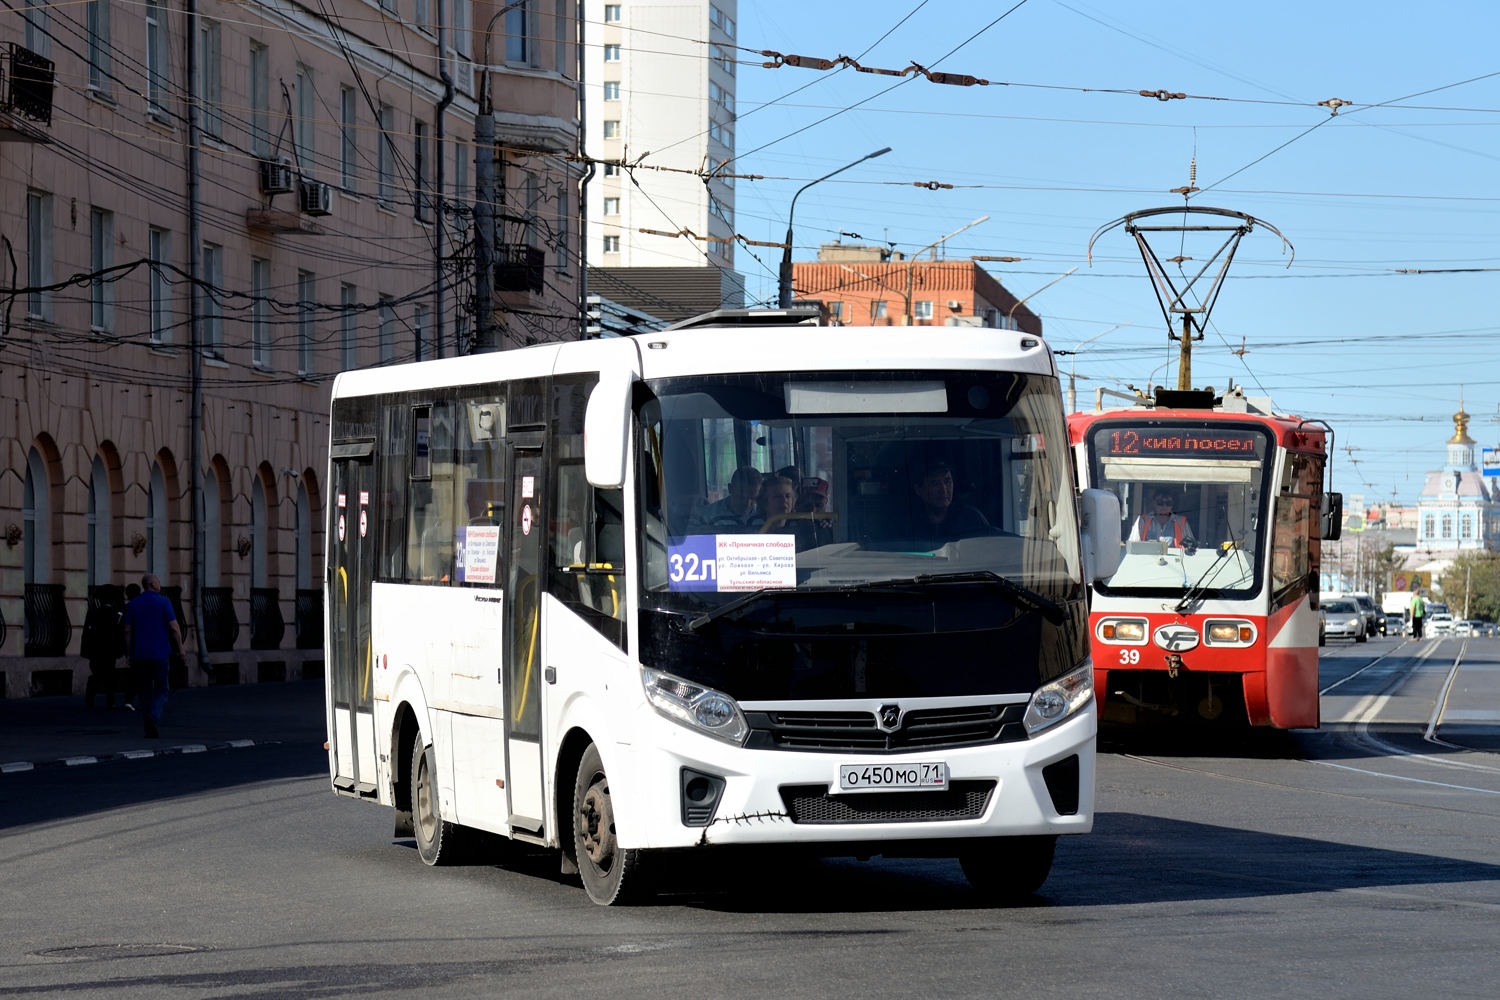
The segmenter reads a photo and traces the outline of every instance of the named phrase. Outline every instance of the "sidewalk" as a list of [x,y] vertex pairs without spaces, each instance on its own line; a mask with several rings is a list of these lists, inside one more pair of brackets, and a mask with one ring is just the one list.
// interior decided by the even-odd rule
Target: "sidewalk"
[[145,739],[140,714],[123,710],[86,709],[82,696],[14,699],[0,699],[0,767],[7,771],[21,770],[17,765],[51,766],[68,759],[104,758],[124,754],[175,752],[181,746],[206,748],[267,742],[314,744],[320,748],[325,740],[324,685],[321,680],[187,688],[171,692],[158,739]]

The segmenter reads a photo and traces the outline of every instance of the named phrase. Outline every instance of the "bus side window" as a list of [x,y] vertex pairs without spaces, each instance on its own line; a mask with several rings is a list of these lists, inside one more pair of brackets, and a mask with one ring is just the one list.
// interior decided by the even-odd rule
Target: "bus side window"
[[375,516],[378,524],[378,577],[385,580],[405,580],[405,559],[406,498],[408,488],[407,455],[411,416],[410,407],[403,403],[388,403],[383,406],[380,443],[381,467]]
[[410,470],[410,497],[406,580],[410,582],[450,584],[454,576],[455,428],[454,407],[450,401],[412,407],[414,445]]

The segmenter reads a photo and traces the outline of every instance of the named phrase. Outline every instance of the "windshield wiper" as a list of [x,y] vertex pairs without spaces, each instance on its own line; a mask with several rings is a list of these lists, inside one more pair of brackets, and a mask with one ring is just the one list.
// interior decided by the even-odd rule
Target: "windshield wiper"
[[961,583],[982,583],[992,585],[1015,606],[1027,610],[1039,612],[1050,624],[1061,625],[1068,619],[1067,611],[1058,603],[1006,577],[992,571],[972,571],[930,574],[919,574],[909,578],[875,581],[859,585],[857,589],[896,587],[930,584]]
[[767,588],[759,590],[752,591],[715,609],[685,623],[681,628],[686,632],[691,633],[720,617],[756,602],[768,596],[797,593],[797,588]]
[[1218,553],[1219,558],[1205,570],[1191,587],[1185,587],[1185,593],[1174,609],[1179,614],[1185,614],[1201,596],[1205,595],[1209,584],[1229,562],[1228,555],[1240,546],[1240,542],[1230,533],[1229,549],[1221,546]]

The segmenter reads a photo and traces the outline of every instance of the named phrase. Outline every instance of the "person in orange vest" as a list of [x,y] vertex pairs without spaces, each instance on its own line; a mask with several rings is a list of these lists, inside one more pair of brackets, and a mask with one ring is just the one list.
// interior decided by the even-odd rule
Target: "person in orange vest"
[[1171,546],[1185,549],[1189,554],[1196,551],[1197,543],[1185,516],[1174,513],[1175,498],[1171,492],[1158,489],[1153,496],[1153,514],[1143,514],[1138,518],[1132,534],[1133,539],[1146,541],[1165,538]]

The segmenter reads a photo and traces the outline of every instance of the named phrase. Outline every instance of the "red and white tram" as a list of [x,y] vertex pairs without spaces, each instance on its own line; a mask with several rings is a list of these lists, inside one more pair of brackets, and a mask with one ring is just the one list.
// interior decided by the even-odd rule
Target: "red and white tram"
[[1289,728],[1318,726],[1318,615],[1320,541],[1338,536],[1342,498],[1323,487],[1333,433],[1324,422],[1262,412],[1242,395],[1159,391],[1155,405],[1069,415],[1069,431],[1082,486],[1109,490],[1120,498],[1122,559],[1115,574],[1095,583],[1090,617],[1097,701],[1103,722],[1140,723],[1171,720]]

